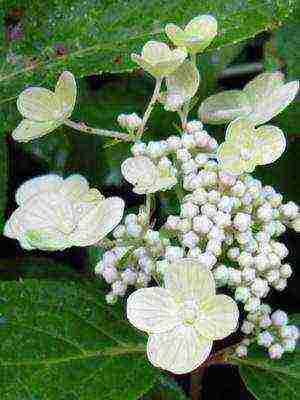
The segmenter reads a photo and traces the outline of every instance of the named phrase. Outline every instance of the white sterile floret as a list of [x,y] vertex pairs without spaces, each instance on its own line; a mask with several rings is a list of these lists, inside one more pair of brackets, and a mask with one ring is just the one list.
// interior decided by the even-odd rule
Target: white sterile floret
[[6,223],[4,229],[4,235],[19,240],[22,247],[28,250],[36,249],[47,250],[62,250],[74,246],[87,246],[95,244],[101,240],[119,224],[123,216],[124,204],[123,200],[117,197],[105,199],[97,189],[90,189],[87,180],[80,175],[72,175],[65,179],[53,174],[50,174],[26,181],[16,192],[16,201],[19,206]]
[[287,324],[288,322],[288,318],[287,314],[283,311],[282,310],[278,310],[272,313],[274,314],[271,315],[271,319],[274,325],[277,326],[283,326]]
[[239,357],[242,358],[246,357],[248,353],[248,349],[246,345],[241,345],[243,344],[239,345],[238,345],[235,350],[235,354]]
[[299,211],[299,207],[295,203],[290,201],[290,202],[281,206],[280,210],[284,217],[289,219],[293,219],[297,217]]
[[208,144],[210,137],[205,131],[196,131],[198,132],[194,132],[193,136],[194,136],[197,146],[201,148],[206,148]]
[[179,374],[190,372],[203,363],[209,355],[212,347],[213,340],[224,338],[234,331],[237,327],[239,311],[236,304],[231,298],[224,295],[216,295],[213,275],[193,259],[183,259],[172,264],[165,274],[165,287],[154,287],[138,290],[129,296],[127,303],[127,318],[137,328],[149,334],[147,349],[148,358],[152,364],[168,371]]
[[192,134],[199,131],[202,131],[203,127],[203,125],[201,121],[197,120],[192,120],[187,123],[185,129],[188,132],[186,133]]
[[267,331],[263,331],[258,335],[257,342],[259,345],[267,348],[270,347],[274,340],[274,336],[269,332]]
[[147,157],[140,156],[136,157],[129,158],[122,163],[121,168],[122,173],[125,179],[130,183],[134,185],[133,191],[138,194],[153,193],[157,191],[166,190],[171,189],[175,185],[177,181],[175,177],[170,175],[170,171],[163,169],[159,168]]
[[199,213],[199,207],[191,202],[186,202],[181,205],[181,216],[183,217],[192,218],[198,215]]
[[193,231],[189,231],[183,235],[182,240],[183,245],[189,248],[193,248],[196,247],[199,241],[199,238]]
[[247,231],[250,226],[251,222],[251,217],[249,214],[241,213],[237,213],[234,218],[233,220],[233,224],[234,228],[241,232]]
[[248,334],[252,333],[252,332],[254,329],[255,325],[253,323],[246,320],[245,320],[242,325],[241,327],[241,331],[244,333],[248,335]]
[[282,356],[284,352],[284,348],[279,344],[275,344],[270,346],[268,352],[271,359],[280,359]]
[[290,265],[289,264],[285,264],[281,266],[279,272],[281,277],[286,279],[290,278],[293,272],[293,271]]
[[214,268],[213,273],[216,283],[216,285],[219,287],[225,286],[227,284],[229,276],[228,267],[225,266],[227,265],[220,264],[222,265],[217,265],[215,269]]
[[183,258],[184,254],[184,251],[182,247],[176,246],[167,246],[165,252],[165,256],[168,261],[174,261],[177,259]]
[[244,303],[248,300],[250,296],[250,292],[249,288],[240,286],[242,287],[237,287],[235,291],[234,297],[236,301],[240,301],[240,302]]

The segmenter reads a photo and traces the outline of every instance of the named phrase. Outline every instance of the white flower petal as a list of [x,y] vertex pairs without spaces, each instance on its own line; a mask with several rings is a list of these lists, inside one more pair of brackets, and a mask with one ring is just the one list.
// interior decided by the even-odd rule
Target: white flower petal
[[105,200],[97,202],[94,206],[84,211],[82,216],[79,220],[76,230],[70,235],[70,241],[76,246],[87,246],[95,244],[102,239],[116,227],[120,222],[123,216],[124,208],[124,201],[117,197],[112,197]]
[[156,167],[152,161],[147,157],[140,156],[136,157],[129,158],[124,161],[121,166],[121,171],[124,177],[128,182],[138,186],[145,189],[150,188],[153,183],[154,183],[158,176],[158,172]]
[[62,105],[63,110],[66,117],[70,116],[74,108],[76,100],[77,91],[76,82],[73,74],[68,71],[64,71],[60,76],[55,89],[55,94],[58,99]]
[[127,300],[127,317],[131,324],[137,328],[148,333],[157,333],[169,331],[179,324],[178,311],[178,307],[174,300],[166,289],[159,287],[152,287],[150,288],[144,288],[137,290],[130,295]]
[[286,146],[286,140],[284,135],[282,131],[277,127],[269,125],[265,125],[260,127],[255,130],[255,135],[257,139],[257,150],[258,154],[257,161],[259,165],[264,165],[269,164],[275,161],[282,155],[285,150]]
[[171,56],[171,51],[169,47],[166,43],[155,41],[148,41],[144,46],[141,55],[143,59],[151,64],[156,63],[159,61],[169,60]]
[[266,97],[272,96],[275,91],[280,88],[284,85],[284,74],[278,71],[273,73],[266,72],[259,75],[253,79],[244,87],[243,91],[247,96],[251,105],[257,104],[264,100],[265,96]]
[[74,200],[74,201],[78,200],[83,196],[88,194],[89,189],[89,185],[87,181],[83,176],[78,174],[74,174],[65,179],[63,185],[61,189],[61,193],[67,196],[70,200]]
[[20,238],[20,242],[21,246],[27,249],[38,249],[47,251],[64,250],[70,246],[67,235],[63,234],[55,229],[45,228],[43,229],[26,231],[25,235]]
[[19,96],[17,102],[17,106],[20,113],[27,119],[40,122],[53,121],[59,119],[63,115],[63,111],[62,106],[59,100],[55,94],[47,89],[36,87],[31,87],[24,90]]
[[180,95],[185,101],[192,98],[197,92],[200,80],[200,75],[198,70],[193,63],[189,61],[185,61],[178,67],[174,73],[170,75],[166,78],[166,82],[168,91],[168,95],[172,95],[172,93],[180,94]]
[[148,340],[147,351],[148,358],[153,365],[177,374],[182,374],[191,372],[203,363],[210,354],[212,346],[212,341],[206,339],[198,335],[192,327],[182,325],[168,332],[151,334]]
[[42,137],[49,133],[53,131],[62,124],[58,121],[50,121],[42,122],[32,121],[28,119],[23,119],[20,123],[14,130],[12,134],[13,139],[19,142],[27,142],[34,139]]
[[18,205],[22,205],[32,197],[42,192],[59,191],[64,181],[63,178],[55,174],[46,175],[34,178],[27,181],[20,186],[16,193],[15,198]]
[[221,339],[227,336],[237,329],[238,324],[239,312],[236,302],[231,297],[224,295],[215,295],[203,301],[200,306],[201,314],[200,318],[195,323],[195,328],[199,334],[209,339]]
[[171,264],[165,275],[165,287],[170,290],[172,295],[179,300],[183,300],[195,299],[200,301],[215,294],[215,281],[211,272],[194,259],[181,259]]

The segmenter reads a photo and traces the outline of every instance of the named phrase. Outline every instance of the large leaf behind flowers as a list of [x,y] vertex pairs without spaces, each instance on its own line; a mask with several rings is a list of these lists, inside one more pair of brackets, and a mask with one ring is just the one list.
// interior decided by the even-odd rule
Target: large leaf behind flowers
[[[248,356],[244,359],[239,359],[235,358],[234,362],[238,364],[241,375],[248,389],[255,395],[258,400],[295,400],[299,398],[300,390],[300,349],[299,345],[294,353],[285,353],[280,360],[271,360],[263,349],[258,347],[251,350]],[[300,326],[300,314],[290,317],[290,323]]]
[[26,280],[22,282],[0,282],[0,374],[1,378],[0,391],[1,400],[37,399],[42,400],[112,400],[116,399],[129,400],[138,398],[149,391],[157,377],[157,370],[149,365],[145,356],[145,346],[143,337],[124,321],[123,310],[106,305],[98,285],[90,282],[62,282]]
[[[153,0],[108,0],[98,1],[66,0],[62,1],[50,0],[46,2],[35,0],[7,0],[0,8],[0,76],[1,103],[5,102],[17,95],[26,84],[39,85],[56,80],[57,74],[66,69],[71,70],[77,77],[100,73],[101,71],[120,72],[131,70],[136,67],[130,60],[130,53],[140,51],[143,44],[148,40],[167,38],[163,34],[164,26],[168,21],[184,25],[192,18],[200,14],[212,14],[217,18],[219,25],[219,33],[211,48],[215,48],[236,43],[254,36],[258,33],[278,26],[287,18],[294,6],[295,0],[233,0],[229,1],[219,0],[212,1],[178,0],[171,1]],[[14,21],[10,27],[8,34],[4,32],[5,21]]]

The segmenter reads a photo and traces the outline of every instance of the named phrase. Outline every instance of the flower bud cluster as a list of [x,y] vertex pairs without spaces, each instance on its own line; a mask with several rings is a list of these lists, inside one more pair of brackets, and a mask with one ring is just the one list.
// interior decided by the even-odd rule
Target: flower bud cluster
[[242,342],[236,347],[235,352],[238,357],[246,357],[248,352],[248,346],[253,343],[268,349],[268,354],[271,359],[280,359],[285,352],[289,353],[295,350],[299,336],[299,329],[294,325],[288,324],[288,316],[283,310],[277,310],[272,313],[270,307],[263,303],[256,311],[248,314],[241,327],[241,331],[246,335]]
[[111,285],[111,290],[106,297],[107,302],[111,304],[115,303],[118,297],[124,296],[129,286],[133,286],[139,288],[148,286],[152,278],[157,276],[158,271],[157,266],[163,257],[169,258],[172,250],[169,239],[163,238],[159,232],[149,228],[147,215],[142,210],[138,215],[134,214],[128,214],[125,219],[124,224],[119,225],[114,231],[113,235],[115,239],[115,247],[105,252],[95,268],[95,273],[103,278],[107,283]]

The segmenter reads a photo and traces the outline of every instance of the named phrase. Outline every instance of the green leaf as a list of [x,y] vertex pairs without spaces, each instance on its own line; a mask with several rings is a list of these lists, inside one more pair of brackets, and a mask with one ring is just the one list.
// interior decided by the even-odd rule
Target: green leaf
[[50,279],[54,280],[63,279],[73,280],[80,279],[80,273],[77,272],[65,263],[62,263],[47,257],[24,256],[19,258],[13,258],[1,259],[0,264],[0,281],[9,280],[15,280],[20,278],[25,279],[33,278],[38,279]]
[[2,133],[0,137],[0,193],[0,227],[1,233],[3,228],[5,220],[5,213],[7,197],[8,183],[8,151],[6,141],[6,135]]
[[124,312],[121,308],[116,308],[106,305],[98,285],[90,282],[60,282],[27,280],[23,282],[8,282],[0,283],[1,303],[0,338],[0,373],[1,377],[0,396],[3,400],[22,400],[26,398],[44,400],[93,400],[97,399],[108,400],[131,400],[138,398],[151,389],[159,373],[146,361],[144,339],[122,319]]
[[143,396],[142,400],[186,400],[188,399],[182,389],[177,385],[176,381],[164,375],[161,375],[158,380],[157,384],[150,392]]
[[[265,351],[257,347],[251,350],[247,358],[242,359],[234,358],[233,362],[239,365],[239,371],[248,389],[255,395],[258,400],[288,400],[298,398],[300,391],[300,348],[298,346],[295,352],[291,354],[285,353],[281,359],[277,360],[271,360],[268,356]],[[290,317],[290,322],[296,324],[300,324],[300,313]]]
[[[165,24],[169,22],[183,25],[198,14],[211,14],[217,18],[220,33],[209,48],[217,48],[242,41],[266,30],[281,24],[291,13],[294,1],[286,0],[279,0],[275,2],[267,0],[235,0],[226,3],[222,0],[196,2],[180,0],[165,2],[160,0],[146,1],[134,0],[127,2],[120,0],[105,0],[100,3],[95,0],[86,1],[70,0],[59,2],[53,0],[47,1],[47,6],[42,2],[35,0],[29,2],[25,0],[21,1],[9,0],[1,7],[0,14],[2,29],[1,58],[0,69],[1,73],[0,82],[3,103],[17,96],[26,84],[39,85],[55,81],[59,72],[68,69],[78,77],[99,73],[104,71],[123,72],[137,68],[130,59],[130,52],[139,52],[146,41],[152,39],[160,40],[167,38],[163,33]],[[19,29],[20,34],[18,38],[5,34],[4,27],[11,18],[14,22],[7,29]]]

